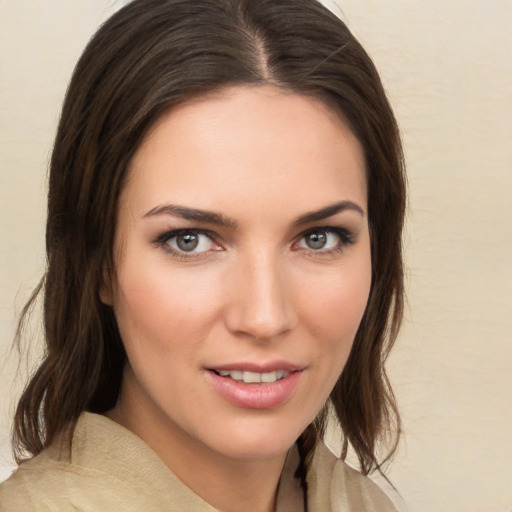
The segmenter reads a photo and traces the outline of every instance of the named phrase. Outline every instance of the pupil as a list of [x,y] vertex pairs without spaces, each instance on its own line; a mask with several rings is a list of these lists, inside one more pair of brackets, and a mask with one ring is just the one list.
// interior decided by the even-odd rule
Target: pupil
[[197,234],[192,234],[188,233],[190,234],[185,234],[178,236],[177,240],[177,244],[180,250],[187,251],[192,251],[197,247],[199,242]]
[[312,233],[307,236],[306,238],[306,242],[309,247],[313,249],[320,249],[324,247],[326,243],[327,239],[326,234],[321,232],[315,232],[317,233]]

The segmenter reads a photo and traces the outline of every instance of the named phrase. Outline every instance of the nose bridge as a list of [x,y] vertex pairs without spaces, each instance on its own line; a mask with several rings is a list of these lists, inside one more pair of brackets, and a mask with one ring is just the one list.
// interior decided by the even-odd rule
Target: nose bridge
[[226,323],[229,330],[239,334],[244,334],[260,340],[266,340],[279,336],[293,327],[295,319],[287,273],[281,264],[279,256],[270,251],[263,251],[239,257],[234,285],[234,291],[226,312]]

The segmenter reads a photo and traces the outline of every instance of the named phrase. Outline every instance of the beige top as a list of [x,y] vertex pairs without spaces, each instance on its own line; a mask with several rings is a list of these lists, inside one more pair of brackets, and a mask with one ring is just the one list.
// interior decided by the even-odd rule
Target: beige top
[[[196,495],[177,478],[145,443],[133,433],[103,416],[84,412],[79,419],[74,432],[70,452],[63,436],[37,456],[21,465],[6,482],[0,485],[0,508],[1,512],[44,511],[77,511],[86,512],[109,511],[152,511],[217,512],[213,508]],[[308,490],[308,512],[395,512],[393,504],[374,483],[335,457],[325,446],[321,445],[317,448],[307,476]],[[299,512],[303,510],[302,491],[294,473],[298,463],[298,455],[295,449],[290,451],[281,477],[277,501],[277,512]]]

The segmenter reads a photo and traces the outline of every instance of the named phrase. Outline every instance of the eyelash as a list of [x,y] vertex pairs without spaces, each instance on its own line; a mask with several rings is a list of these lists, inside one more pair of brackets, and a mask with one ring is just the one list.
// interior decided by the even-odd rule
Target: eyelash
[[[321,226],[315,228],[309,229],[300,234],[296,239],[294,245],[309,235],[316,233],[334,234],[339,238],[339,242],[335,247],[325,250],[319,250],[303,248],[302,249],[316,256],[329,256],[343,251],[346,247],[355,244],[355,236],[346,229],[329,226]],[[195,228],[172,230],[164,233],[154,240],[155,245],[162,248],[176,258],[184,261],[197,259],[201,253],[196,253],[176,250],[167,243],[171,240],[185,234],[206,236],[213,243],[217,243],[215,234],[210,231]],[[302,250],[300,248],[293,250]]]

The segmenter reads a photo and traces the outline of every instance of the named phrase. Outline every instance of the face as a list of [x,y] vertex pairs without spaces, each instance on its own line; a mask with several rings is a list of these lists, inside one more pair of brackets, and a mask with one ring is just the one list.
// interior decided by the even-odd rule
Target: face
[[120,202],[115,248],[117,267],[115,279],[101,291],[102,300],[113,307],[128,358],[121,399],[131,419],[124,421],[144,439],[164,437],[199,455],[203,451],[239,459],[268,458],[286,452],[323,406],[346,362],[368,298],[371,278],[370,244],[367,220],[367,195],[363,151],[346,124],[316,100],[268,87],[248,88],[237,87],[174,109],[161,118],[134,155]]

